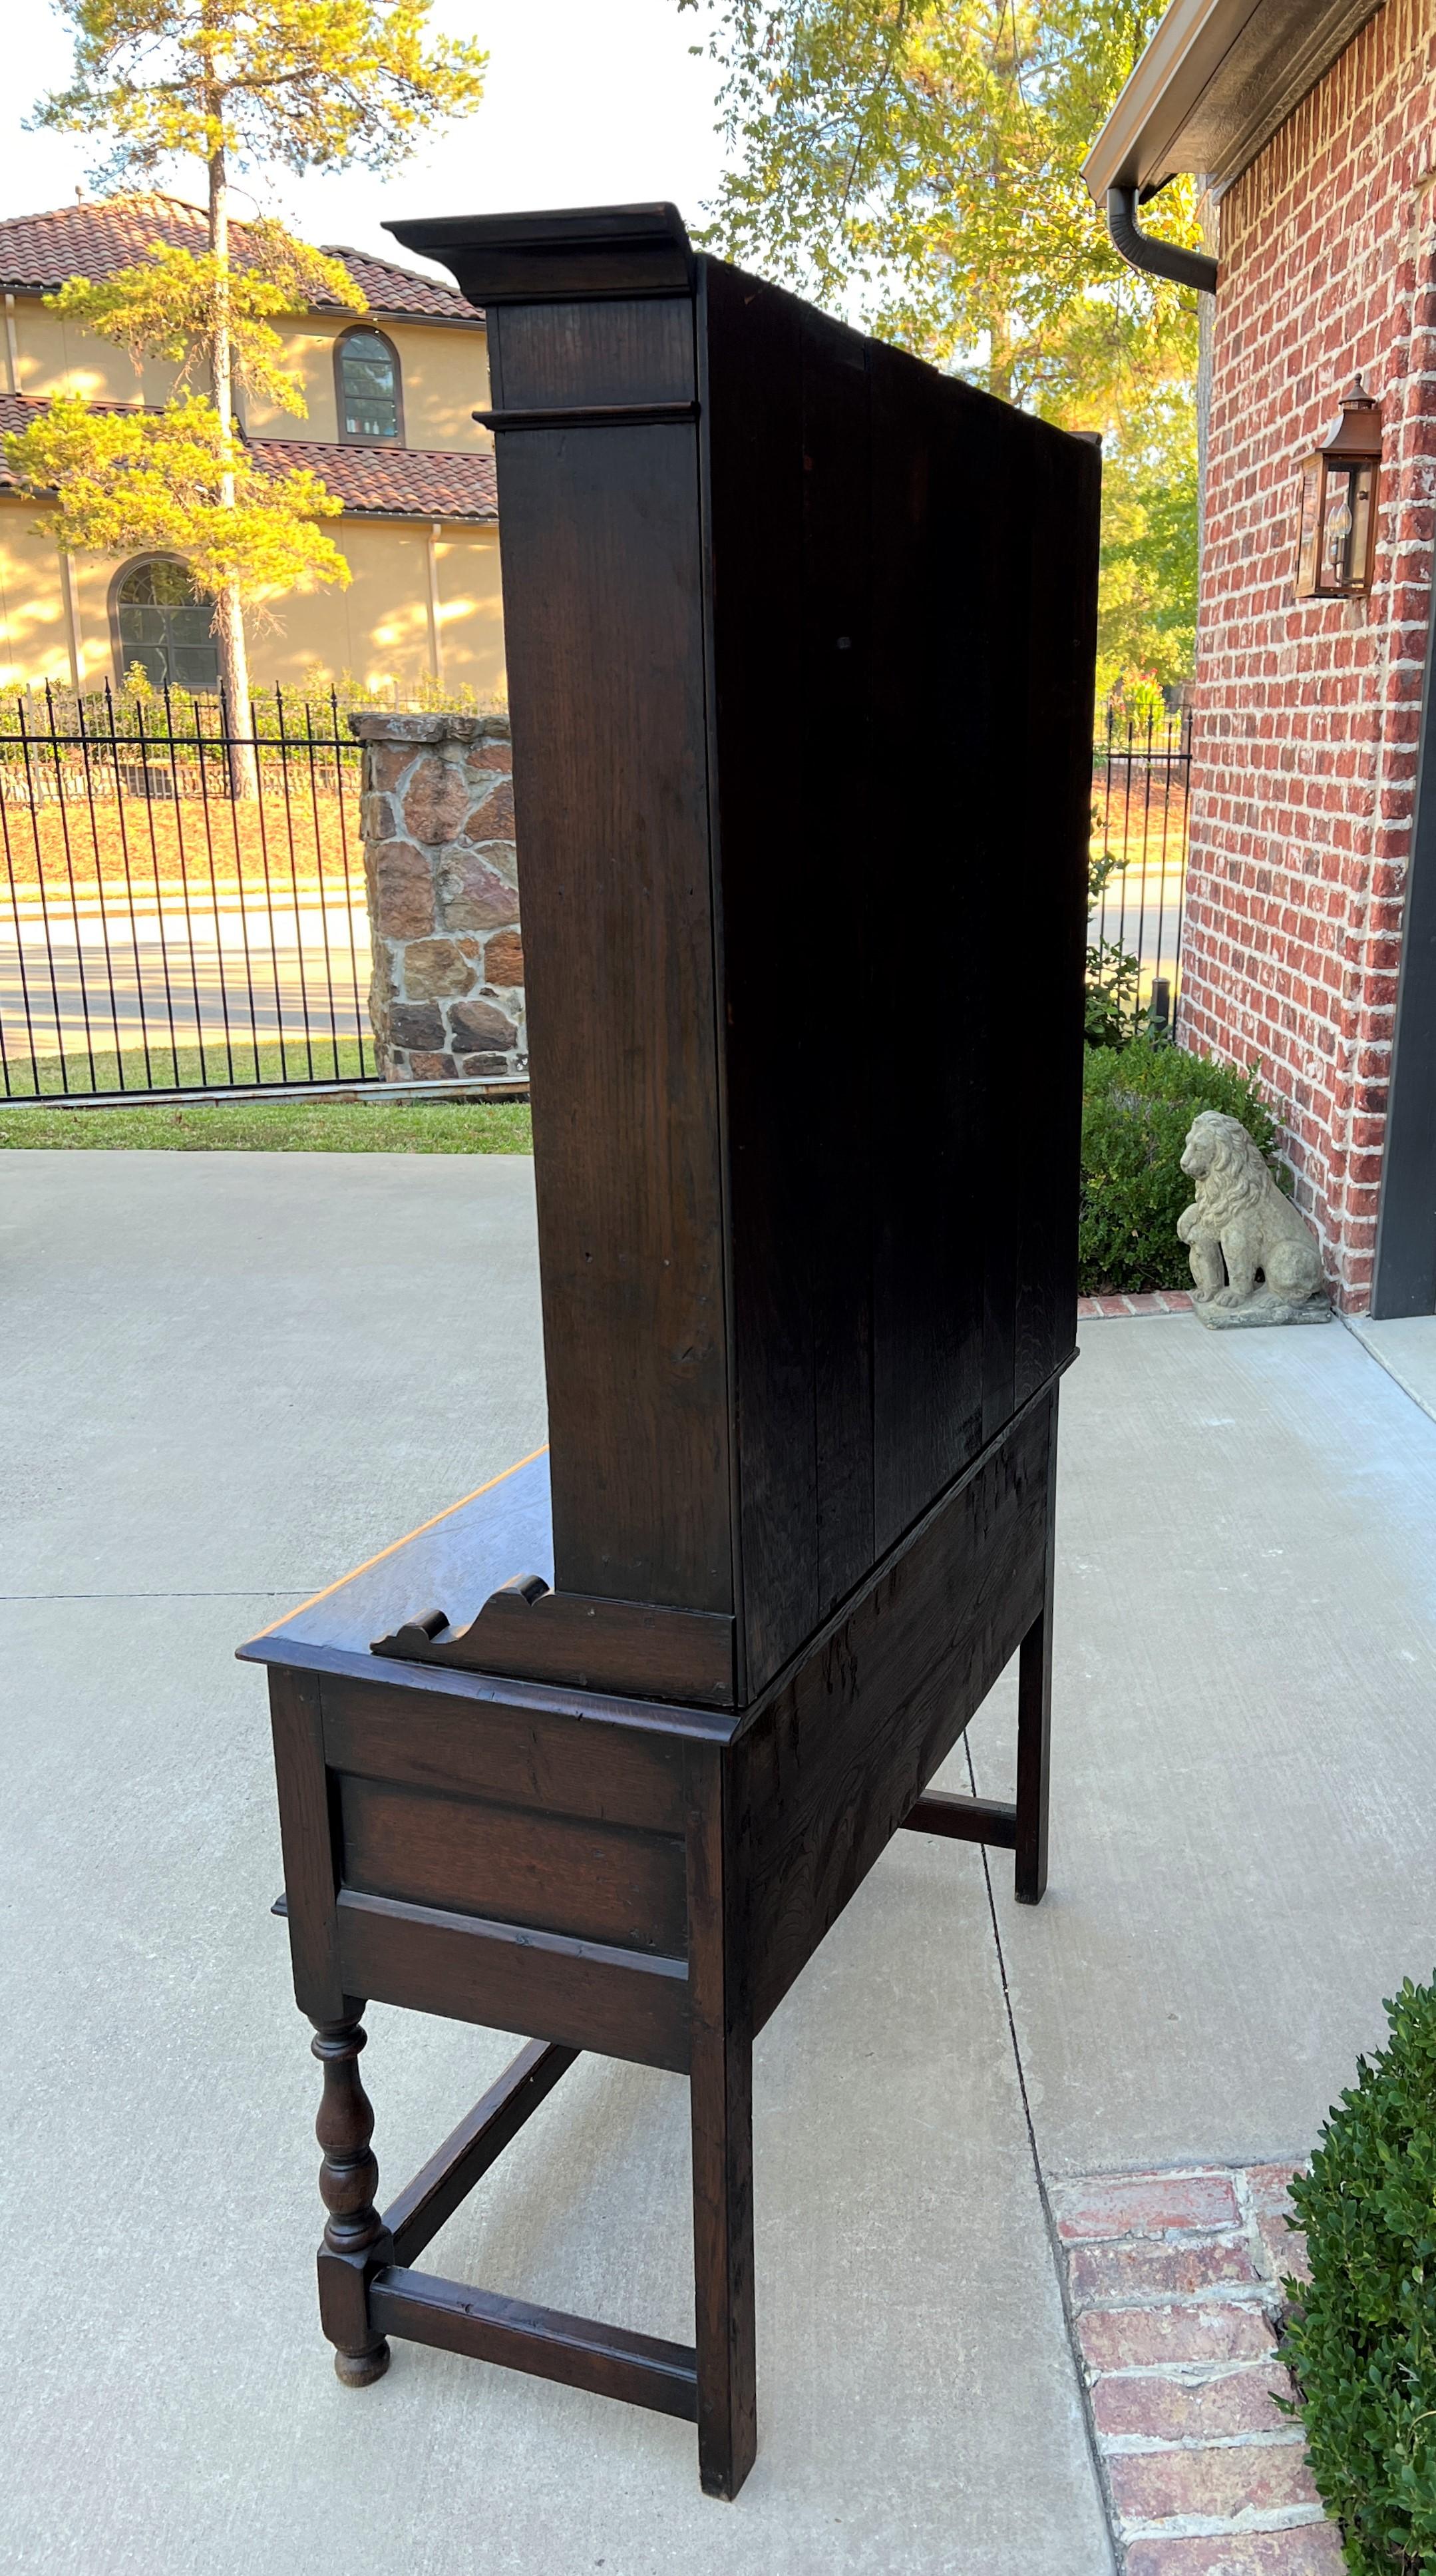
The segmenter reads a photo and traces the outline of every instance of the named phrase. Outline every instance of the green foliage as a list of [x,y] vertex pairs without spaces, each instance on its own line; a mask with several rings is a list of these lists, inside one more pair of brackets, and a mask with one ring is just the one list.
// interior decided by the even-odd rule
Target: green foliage
[[[236,376],[293,410],[305,408],[267,317],[307,299],[328,265],[265,218],[251,228],[251,268],[236,268],[230,243],[231,168],[393,168],[441,121],[472,108],[482,95],[486,57],[471,41],[430,40],[430,0],[57,0],[75,41],[71,84],[39,102],[37,124],[98,135],[107,149],[100,182],[150,179],[164,164],[193,155],[207,164],[208,254],[161,251],[100,286],[71,280],[59,298],[71,316],[139,353],[176,355],[183,370],[199,360],[207,367],[216,475],[189,478],[186,538],[161,529],[160,491],[183,411],[191,450],[201,426],[194,402],[169,405],[161,422],[142,418],[127,456],[118,457],[99,420],[68,423],[73,463],[92,485],[88,507],[70,509],[65,485],[47,527],[61,548],[121,553],[155,543],[185,552],[198,585],[218,590],[215,623],[223,688],[232,708],[249,702],[245,606],[308,580],[348,581],[344,560],[312,524],[331,504],[313,474],[263,479],[243,470],[236,451],[233,397]],[[254,792],[253,756],[237,748],[231,757],[237,793]],[[26,478],[48,489],[39,452],[25,463]]]
[[1179,1167],[1191,1119],[1208,1108],[1236,1118],[1249,1130],[1283,1186],[1285,1178],[1274,1160],[1276,1126],[1257,1088],[1256,1067],[1247,1075],[1145,1036],[1122,1048],[1090,1047],[1085,1059],[1078,1281],[1083,1294],[1187,1285],[1187,1255],[1176,1234],[1177,1219],[1191,1200],[1192,1185]]
[[1122,685],[1130,698],[1134,679],[1166,685],[1190,674],[1194,659],[1198,561],[1197,423],[1194,385],[1185,382],[1161,386],[1121,422],[1104,447],[1097,676],[1099,701]]
[[321,296],[361,313],[368,305],[342,262],[292,238],[277,224],[264,219],[244,226],[244,265],[163,242],[152,245],[147,259],[96,281],[76,276],[44,301],[65,318],[120,345],[134,358],[155,357],[174,363],[180,383],[208,362],[218,310],[225,306],[234,379],[259,399],[303,418],[307,409],[296,370],[284,360],[284,346],[272,318],[307,311]]
[[[1105,427],[1138,389],[1194,370],[1196,304],[1191,292],[1131,271],[1116,252],[1079,172],[1092,140],[1162,11],[1153,0],[908,0],[705,0],[711,27],[709,49],[727,73],[720,99],[732,165],[722,180],[711,237],[717,247],[839,308],[854,300],[877,332],[1070,426]],[[1144,217],[1154,231],[1189,244],[1196,239],[1195,192],[1185,180],[1165,189]]]
[[1409,1980],[1387,2005],[1391,2040],[1372,2062],[1358,2060],[1358,2080],[1327,2118],[1308,2174],[1292,2183],[1297,2222],[1306,2230],[1311,2285],[1286,2285],[1294,2307],[1282,2352],[1297,2381],[1309,2455],[1321,2499],[1343,2525],[1348,2566],[1360,2576],[1410,2576],[1436,2567],[1436,1986],[1417,1987]]
[[[1082,161],[1162,11],[1157,0],[817,0],[677,0],[709,17],[709,50],[727,75],[720,97],[730,158],[708,242],[922,356],[1068,428],[1104,433],[1101,665],[1104,690],[1126,672],[1165,684],[1191,671],[1196,601],[1196,295],[1132,270],[1120,258],[1080,174]],[[1147,230],[1191,247],[1201,238],[1194,184],[1185,178],[1168,185],[1142,213]]]
[[530,1108],[523,1102],[405,1100],[401,1099],[313,1099],[154,1106],[0,1108],[0,1152],[21,1149],[531,1154]]
[[96,134],[108,150],[95,175],[101,186],[136,175],[147,178],[175,157],[229,155],[241,167],[279,163],[295,172],[339,169],[356,162],[372,170],[392,169],[443,118],[471,111],[482,95],[486,56],[473,42],[430,39],[429,0],[58,0],[76,44],[70,85],[41,101],[35,121],[42,126]]
[[[1124,949],[1118,941],[1099,940],[1086,945],[1084,1035],[1086,1046],[1120,1048],[1134,1035],[1141,964],[1135,954]],[[1088,881],[1089,911],[1096,906],[1107,884],[1127,864],[1107,850],[1098,858],[1089,858]]]
[[320,583],[348,584],[349,564],[315,523],[343,508],[308,468],[275,475],[262,472],[208,400],[183,393],[158,412],[93,411],[81,396],[57,396],[25,431],[7,435],[4,448],[12,470],[31,491],[56,496],[37,524],[64,550],[119,555],[135,550],[158,550],[183,556],[199,594],[233,588],[247,604],[261,604],[283,592]]
[[[0,757],[23,736],[34,742],[56,736],[85,733],[103,744],[112,728],[120,741],[172,736],[179,741],[212,741],[217,736],[219,710],[213,693],[195,694],[180,688],[157,692],[142,665],[131,665],[119,690],[82,692],[52,684],[0,696]],[[332,683],[318,674],[287,687],[263,690],[250,701],[253,730],[261,744],[287,738],[338,736],[347,749],[351,746],[345,719],[350,711],[380,708],[400,712],[488,715],[507,710],[502,692],[478,693],[468,682],[446,683],[424,674],[403,689],[372,685],[346,670]],[[75,755],[75,767],[83,768],[83,755]]]

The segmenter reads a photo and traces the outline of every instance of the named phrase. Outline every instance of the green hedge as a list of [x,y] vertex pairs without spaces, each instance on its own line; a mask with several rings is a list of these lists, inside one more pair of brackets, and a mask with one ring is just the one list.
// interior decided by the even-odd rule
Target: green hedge
[[1210,1108],[1238,1118],[1258,1143],[1282,1186],[1288,1185],[1274,1159],[1275,1125],[1257,1090],[1255,1070],[1245,1076],[1164,1042],[1141,1038],[1122,1048],[1088,1047],[1085,1058],[1079,1282],[1082,1293],[1190,1285],[1189,1261],[1176,1233],[1177,1218],[1192,1199],[1192,1185],[1180,1168],[1180,1157],[1193,1117]]
[[1343,2526],[1347,2563],[1360,2576],[1408,2576],[1436,2568],[1436,1987],[1407,1983],[1387,2009],[1391,2041],[1373,2062],[1359,2061],[1357,2081],[1327,2118],[1308,2174],[1292,2183],[1297,2222],[1306,2229],[1311,2285],[1286,2285],[1294,2305],[1282,2352],[1297,2381],[1309,2454],[1321,2499]]

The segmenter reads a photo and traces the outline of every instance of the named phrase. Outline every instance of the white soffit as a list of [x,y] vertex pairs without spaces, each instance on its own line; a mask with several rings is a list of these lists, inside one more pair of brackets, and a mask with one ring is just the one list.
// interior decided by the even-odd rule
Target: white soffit
[[1083,165],[1083,177],[1099,206],[1113,185],[1156,186],[1177,173],[1203,173],[1222,186],[1238,178],[1383,0],[1172,0]]

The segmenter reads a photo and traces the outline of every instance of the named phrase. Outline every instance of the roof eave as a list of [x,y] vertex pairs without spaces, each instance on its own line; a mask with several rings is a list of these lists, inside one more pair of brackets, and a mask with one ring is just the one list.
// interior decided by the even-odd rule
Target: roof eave
[[1179,172],[1200,174],[1224,187],[1240,176],[1384,0],[1172,0],[1089,153],[1081,174],[1099,207],[1113,186],[1155,187]]
[[[486,316],[478,310],[465,314],[434,314],[403,307],[392,307],[370,303],[363,309],[318,305],[306,307],[285,318],[306,321],[325,320],[344,328],[368,318],[389,326],[401,325],[471,332],[486,330]],[[58,293],[67,280],[61,277],[48,282],[31,279],[7,278],[0,274],[0,294],[39,299]]]

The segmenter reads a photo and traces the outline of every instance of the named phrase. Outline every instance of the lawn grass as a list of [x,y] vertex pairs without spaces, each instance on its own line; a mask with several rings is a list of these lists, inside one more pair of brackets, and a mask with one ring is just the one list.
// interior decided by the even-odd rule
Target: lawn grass
[[29,1059],[17,1057],[6,1064],[4,1078],[10,1098],[71,1094],[130,1089],[134,1092],[269,1082],[304,1084],[333,1079],[374,1079],[378,1069],[373,1040],[321,1035],[317,1029],[310,1043],[293,1035],[256,1042],[235,1037],[228,1047],[219,1039],[175,1045],[152,1036],[148,1051],[132,1045],[121,1051],[96,1043],[90,1052],[73,1042],[66,1058],[54,1053],[39,1056],[33,1071]]
[[532,1150],[530,1112],[527,1103],[474,1100],[416,1102],[399,1106],[386,1101],[308,1099],[76,1109],[42,1107],[0,1110],[0,1149],[235,1151],[529,1154]]

